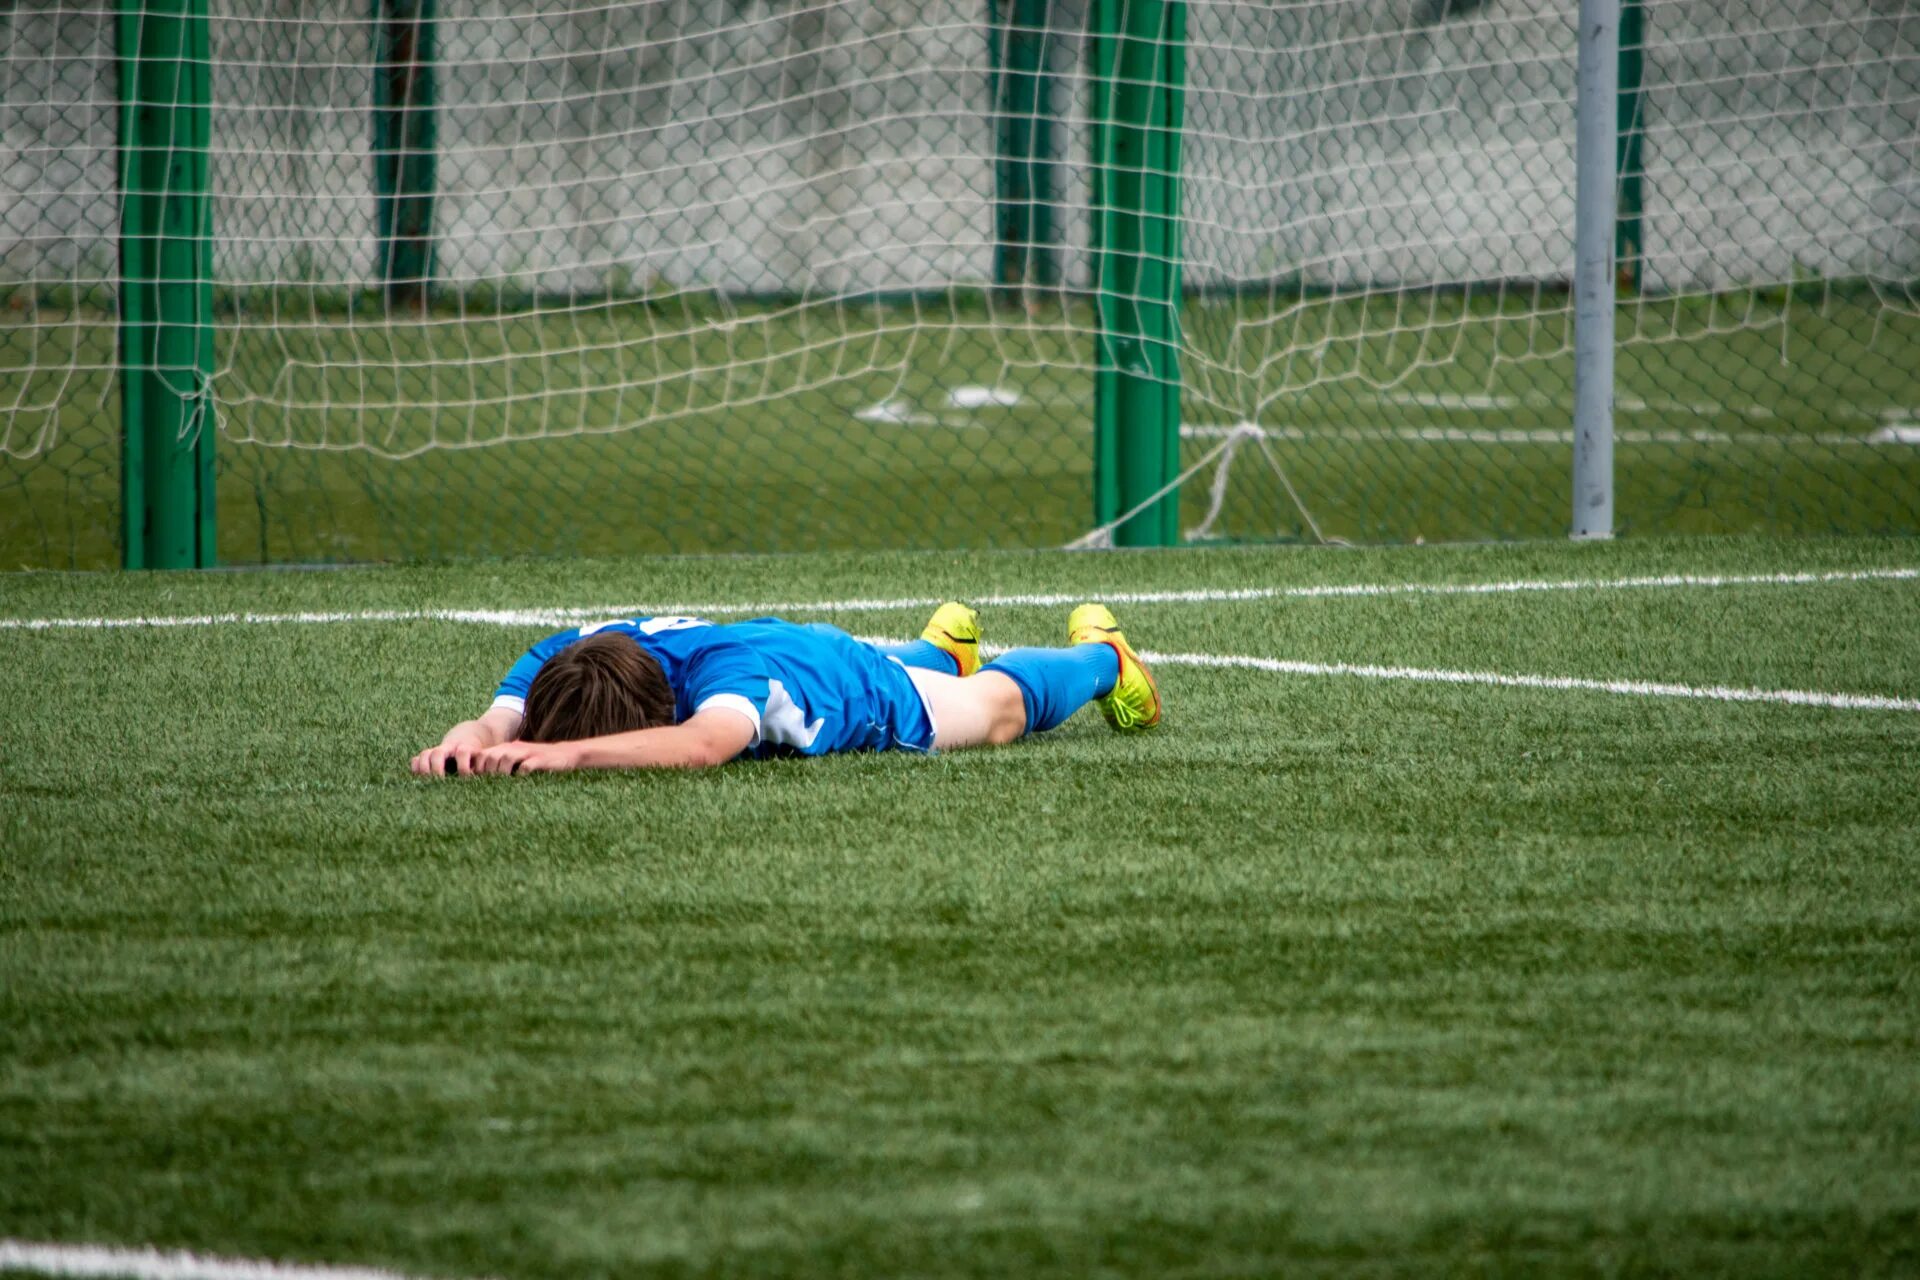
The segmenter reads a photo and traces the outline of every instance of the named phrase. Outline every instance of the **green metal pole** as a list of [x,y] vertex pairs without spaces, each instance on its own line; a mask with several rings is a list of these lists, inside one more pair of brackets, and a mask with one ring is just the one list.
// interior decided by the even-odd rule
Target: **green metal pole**
[[1058,283],[1058,262],[1053,246],[1053,203],[1057,189],[1052,75],[1048,73],[1049,0],[992,0],[989,7],[992,36],[992,91],[995,115],[995,164],[996,234],[994,280],[1000,286],[1050,286]]
[[381,252],[382,275],[390,307],[417,311],[425,308],[434,272],[435,248],[433,226],[437,176],[436,0],[374,0],[377,45],[374,83],[373,150],[377,229]]
[[128,569],[204,567],[214,563],[216,540],[214,459],[211,205],[208,190],[210,123],[210,62],[207,0],[120,0],[118,27],[122,190],[120,355],[123,411],[122,531],[124,564]]
[[1642,90],[1644,71],[1644,0],[1623,0],[1621,12],[1617,130],[1618,205],[1615,230],[1616,283],[1620,292],[1637,295],[1643,286],[1643,218],[1644,196]]
[[[1177,477],[1179,464],[1179,195],[1180,131],[1183,123],[1185,11],[1184,0],[1096,0],[1094,20],[1094,249],[1098,271],[1095,431],[1095,515],[1103,524],[1148,501]],[[1115,529],[1116,546],[1167,546],[1178,540],[1178,492],[1170,490]]]
[[1095,290],[1095,354],[1093,491],[1095,524],[1103,527],[1120,515],[1118,483],[1118,427],[1113,350],[1109,337],[1108,255],[1104,250],[1111,234],[1112,184],[1107,162],[1112,132],[1113,77],[1117,50],[1118,7],[1107,0],[1096,0],[1091,11],[1086,55],[1089,61],[1090,219],[1090,267]]

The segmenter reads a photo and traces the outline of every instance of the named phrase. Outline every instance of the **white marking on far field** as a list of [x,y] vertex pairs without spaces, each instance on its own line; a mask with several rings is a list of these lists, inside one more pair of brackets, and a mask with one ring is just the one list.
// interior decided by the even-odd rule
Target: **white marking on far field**
[[[1537,393],[1523,395],[1477,393],[1388,391],[1378,394],[1379,401],[1396,405],[1465,412],[1509,412],[1520,409],[1555,410],[1571,418],[1572,402]],[[1624,414],[1684,414],[1692,416],[1733,416],[1755,421],[1778,420],[1778,410],[1764,404],[1743,404],[1706,400],[1648,399],[1630,394],[1618,394],[1614,402],[1615,411]],[[1860,421],[1878,421],[1887,416],[1905,414],[1903,409],[1874,410],[1848,403],[1825,405],[1821,411],[1836,418]]]
[[[1574,433],[1569,429],[1546,427],[1476,427],[1420,426],[1366,428],[1261,426],[1244,422],[1232,424],[1202,424],[1181,426],[1181,435],[1191,438],[1222,438],[1238,434],[1292,442],[1319,441],[1368,442],[1388,440],[1416,444],[1479,444],[1570,447]],[[1896,424],[1877,428],[1865,434],[1840,433],[1734,432],[1712,429],[1672,430],[1615,429],[1613,439],[1618,445],[1723,446],[1791,448],[1813,446],[1826,448],[1908,446],[1920,444],[1920,427]]]
[[852,416],[859,421],[877,424],[912,426],[928,426],[964,430],[983,430],[983,425],[964,416],[937,415],[920,410],[907,400],[896,398],[879,402],[856,411]]
[[[114,617],[0,618],[0,630],[104,629],[441,621],[509,626],[564,625],[583,621],[642,616],[806,615],[885,612],[935,606],[948,597],[920,596],[800,601],[688,602],[529,607],[517,609],[403,609],[278,613],[244,612]],[[1096,599],[1112,604],[1204,604],[1286,599],[1375,598],[1397,596],[1461,596],[1626,590],[1789,586],[1920,579],[1920,567],[1836,571],[1811,571],[1750,575],[1677,574],[1603,579],[1528,579],[1462,583],[1355,583],[1299,586],[1142,591],[1089,591],[1070,593],[999,594],[970,597],[976,607],[1053,607]]]
[[[1832,418],[1884,424],[1864,434],[1844,432],[1798,433],[1708,429],[1614,429],[1614,443],[1627,446],[1879,447],[1920,445],[1920,428],[1911,409],[1896,407],[1876,411],[1852,404],[1836,404],[1823,409]],[[1435,425],[1388,427],[1325,427],[1265,426],[1243,423],[1183,425],[1180,433],[1187,438],[1222,438],[1235,434],[1251,434],[1275,441],[1403,442],[1416,444],[1566,447],[1573,443],[1571,428],[1538,426],[1460,427]],[[1542,394],[1385,391],[1376,396],[1381,404],[1463,413],[1511,415],[1523,410],[1571,421],[1572,405]],[[1618,415],[1681,414],[1697,418],[1735,417],[1754,422],[1776,421],[1780,415],[1772,406],[1619,396],[1613,405]],[[871,424],[979,429],[979,422],[931,413],[902,398],[892,398],[854,411],[854,419]],[[964,385],[950,389],[944,399],[949,408],[969,411],[992,407],[1013,408],[1030,402],[1015,388]],[[1044,408],[1074,407],[1078,402],[1032,401]]]
[[909,425],[936,425],[938,420],[932,415],[918,411],[909,402],[899,399],[889,399],[858,410],[853,415],[856,420],[872,423]]
[[961,386],[950,390],[947,400],[949,406],[960,409],[976,409],[990,407],[1014,407],[1021,403],[1022,397],[1018,391],[1005,388],[978,386]]
[[398,1273],[367,1267],[296,1264],[257,1260],[210,1257],[181,1251],[87,1245],[44,1244],[0,1239],[0,1271],[24,1271],[48,1276],[118,1278],[129,1280],[406,1280]]
[[1381,401],[1398,405],[1451,410],[1481,411],[1518,409],[1523,407],[1538,408],[1558,408],[1557,402],[1546,396],[1517,396],[1509,394],[1384,392],[1377,396]]

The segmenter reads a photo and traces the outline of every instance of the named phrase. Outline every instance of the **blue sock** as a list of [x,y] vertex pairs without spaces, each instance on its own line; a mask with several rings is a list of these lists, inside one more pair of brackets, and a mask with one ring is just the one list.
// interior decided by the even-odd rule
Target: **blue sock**
[[905,644],[885,645],[875,645],[884,655],[898,660],[905,666],[930,670],[949,675],[958,675],[958,664],[953,657],[927,640],[919,639]]
[[1028,734],[1056,727],[1092,699],[1111,693],[1119,677],[1119,659],[1113,647],[1103,643],[1089,643],[1062,649],[1025,648],[1011,651],[995,659],[982,669],[996,671],[1012,679],[1021,691],[1026,710]]

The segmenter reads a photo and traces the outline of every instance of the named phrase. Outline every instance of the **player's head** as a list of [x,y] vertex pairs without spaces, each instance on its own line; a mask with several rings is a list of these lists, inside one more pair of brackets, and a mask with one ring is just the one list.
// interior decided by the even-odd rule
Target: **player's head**
[[536,742],[565,741],[675,724],[675,698],[658,661],[632,638],[621,632],[600,632],[567,646],[542,665],[527,695],[521,739]]

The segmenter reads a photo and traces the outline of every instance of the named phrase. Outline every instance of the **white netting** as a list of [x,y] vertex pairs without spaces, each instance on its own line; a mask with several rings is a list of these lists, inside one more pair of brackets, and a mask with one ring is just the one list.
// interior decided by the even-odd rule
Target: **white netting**
[[1904,3],[1815,3],[1756,0],[1730,5],[1694,0],[1653,6],[1646,48],[1645,167],[1647,175],[1646,284],[1654,293],[1715,291],[1825,279],[1871,280],[1907,297],[1920,274],[1920,8]]

